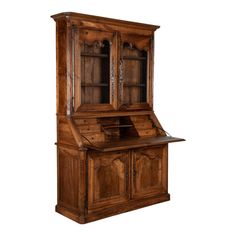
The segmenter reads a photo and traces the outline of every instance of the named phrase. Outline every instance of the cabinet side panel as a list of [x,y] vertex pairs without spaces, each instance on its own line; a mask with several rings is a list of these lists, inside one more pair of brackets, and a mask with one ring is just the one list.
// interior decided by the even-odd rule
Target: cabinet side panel
[[162,167],[162,183],[163,187],[166,191],[167,193],[168,191],[168,144],[167,144],[163,146],[163,152]]
[[70,209],[75,210],[77,210],[79,207],[78,199],[79,195],[79,157],[79,151],[59,146],[58,149],[58,203],[63,206]]
[[66,91],[67,86],[66,67],[66,29],[67,25],[65,20],[59,20],[58,22],[57,20],[56,31],[56,44],[57,70],[57,113],[66,113],[66,103],[67,89]]
[[71,130],[68,123],[67,118],[63,117],[58,117],[57,120],[58,129],[57,130],[58,134],[57,138],[57,142],[61,144],[65,144],[72,145],[76,146],[77,145]]

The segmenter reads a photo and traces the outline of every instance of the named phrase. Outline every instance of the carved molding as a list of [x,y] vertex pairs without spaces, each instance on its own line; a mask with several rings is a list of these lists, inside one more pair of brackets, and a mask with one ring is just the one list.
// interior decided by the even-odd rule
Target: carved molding
[[82,41],[82,45],[83,44],[86,46],[97,48],[102,48],[106,45],[102,42],[107,40],[105,40],[101,41],[97,40],[93,41]]
[[82,44],[84,43],[89,46],[104,47],[104,43],[103,42],[105,41],[109,42],[110,46],[112,45],[112,35],[113,34],[109,33],[106,34],[95,31],[84,30],[79,32],[79,40],[80,44]]
[[119,101],[122,102],[123,96],[123,59],[120,59],[119,70]]
[[114,99],[114,90],[115,86],[114,85],[115,81],[114,74],[114,59],[112,59],[110,73],[111,88],[111,92],[112,102]]
[[135,48],[139,50],[143,50],[148,51],[150,47],[150,37],[141,36],[135,35],[128,35],[125,34],[121,35],[121,42],[123,46],[126,42],[129,46],[130,44],[130,49],[134,49]]
[[139,160],[141,156],[142,157],[145,157],[149,159],[161,159],[161,156],[157,154],[153,155],[148,154],[144,152],[140,152],[140,155]]

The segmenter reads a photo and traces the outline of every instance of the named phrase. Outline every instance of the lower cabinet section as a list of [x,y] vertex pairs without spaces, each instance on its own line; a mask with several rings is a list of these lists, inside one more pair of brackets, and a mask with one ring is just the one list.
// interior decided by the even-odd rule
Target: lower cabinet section
[[80,151],[75,151],[65,148],[59,148],[58,157],[58,203],[56,211],[80,223],[85,223],[113,215],[147,206],[153,204],[169,200],[167,176],[168,172],[168,160],[167,145],[161,145],[163,146],[132,149],[123,151],[106,152],[102,152],[90,150]]
[[136,149],[128,151],[110,152],[104,153],[93,151],[89,152],[88,157],[88,210],[103,207],[107,207],[134,199],[151,197],[152,196],[167,193],[167,146],[160,147]]

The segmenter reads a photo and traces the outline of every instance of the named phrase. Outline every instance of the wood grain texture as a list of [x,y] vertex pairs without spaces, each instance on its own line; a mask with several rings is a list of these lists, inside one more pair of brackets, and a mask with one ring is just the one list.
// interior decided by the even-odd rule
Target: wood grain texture
[[167,187],[166,182],[167,174],[167,157],[166,153],[167,146],[160,147],[151,148],[143,149],[138,149],[133,152],[133,169],[132,167],[133,173],[133,198],[142,198],[148,195],[148,196],[167,193]]
[[62,147],[58,147],[58,158],[59,156],[58,163],[59,173],[58,178],[59,186],[58,199],[62,204],[72,206],[74,209],[78,209],[78,201],[79,185],[78,181],[79,165],[78,158],[77,160],[78,155],[78,151]]
[[56,23],[57,94],[57,200],[56,211],[61,214],[77,222],[82,224],[168,200],[170,196],[168,192],[168,143],[184,141],[184,139],[167,136],[167,135],[153,111],[153,99],[154,33],[158,26],[144,24],[113,19],[76,13],[62,13],[52,16]]
[[66,98],[67,90],[66,92],[67,84],[67,79],[66,75],[67,71],[66,64],[66,46],[65,48],[66,42],[66,34],[67,24],[66,20],[58,20],[57,24],[56,25],[56,52],[57,64],[56,62],[57,69],[56,74],[57,80],[56,78],[57,84],[57,113],[65,113],[66,111],[66,106],[67,96]]
[[114,205],[120,202],[124,202],[128,200],[128,192],[129,188],[128,184],[129,172],[129,152],[117,152],[109,153],[105,154],[100,152],[89,152],[88,163],[89,178],[88,183],[88,205],[89,213],[91,209],[105,207],[109,205]]

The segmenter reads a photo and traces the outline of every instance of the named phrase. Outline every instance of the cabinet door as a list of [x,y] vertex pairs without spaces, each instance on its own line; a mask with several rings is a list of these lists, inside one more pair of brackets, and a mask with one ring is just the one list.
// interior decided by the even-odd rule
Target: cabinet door
[[129,197],[128,193],[129,189],[128,181],[129,175],[129,152],[114,152],[104,153],[94,152],[90,152],[88,162],[88,208],[91,209],[99,207],[104,207],[118,203],[126,201]]
[[163,147],[159,147],[142,149],[138,149],[133,152],[133,198],[142,197],[156,195],[168,192],[167,191],[167,146]]
[[111,32],[105,32],[96,30],[80,29],[74,33],[72,45],[72,51],[74,51],[72,61],[72,70],[74,73],[72,76],[74,80],[73,85],[73,92],[74,110],[110,110],[114,109],[115,86],[114,75],[115,57],[114,53],[115,43],[115,35]]
[[126,34],[122,34],[120,42],[120,57],[119,80],[119,101],[120,109],[124,110],[127,109],[147,109],[152,107],[152,98],[151,94],[152,90],[152,63],[153,59],[152,42],[152,37],[150,36],[130,35]]

